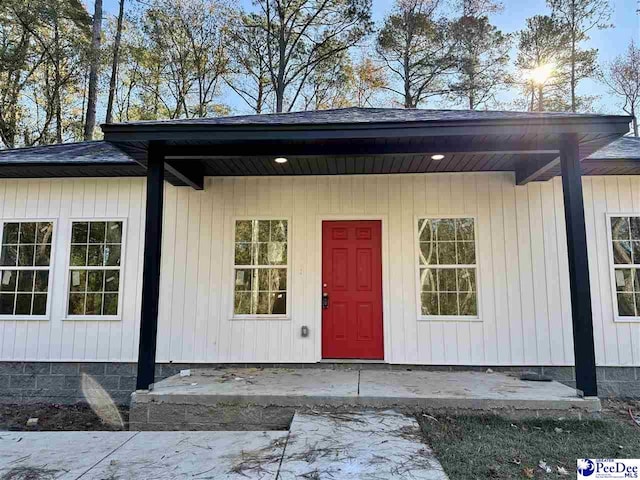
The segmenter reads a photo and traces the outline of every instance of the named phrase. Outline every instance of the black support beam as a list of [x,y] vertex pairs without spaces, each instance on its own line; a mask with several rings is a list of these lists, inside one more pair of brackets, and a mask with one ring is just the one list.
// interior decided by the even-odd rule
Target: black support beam
[[204,169],[201,163],[197,162],[174,160],[165,160],[165,169],[172,175],[185,184],[197,190],[204,190]]
[[147,184],[143,271],[142,300],[138,362],[137,389],[146,390],[154,383],[156,350],[160,277],[161,245],[163,210],[164,176],[164,160],[163,145],[154,142],[149,146],[147,164]]
[[556,155],[535,155],[537,156],[526,158],[522,158],[516,166],[515,174],[517,185],[523,185],[536,180],[542,175],[556,167],[560,164],[560,158]]
[[560,160],[561,166],[567,238],[573,333],[576,380],[576,387],[585,396],[597,396],[596,371],[589,271],[582,185],[578,145],[578,138],[576,134],[564,134],[561,139]]

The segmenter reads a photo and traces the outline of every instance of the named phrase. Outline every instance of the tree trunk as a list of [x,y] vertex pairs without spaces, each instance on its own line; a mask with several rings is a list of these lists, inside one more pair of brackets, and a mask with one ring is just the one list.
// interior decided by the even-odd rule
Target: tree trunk
[[576,113],[576,91],[575,93],[576,85],[576,47],[575,32],[572,36],[571,66],[571,108],[572,112]]
[[538,111],[543,113],[544,109],[544,103],[543,90],[543,86],[539,84],[538,89]]
[[638,123],[637,118],[635,113],[635,109],[632,105],[631,114],[633,118],[632,119],[632,125],[635,138],[636,137],[638,137]]
[[125,0],[120,0],[119,7],[119,11],[117,21],[116,34],[114,44],[112,66],[109,88],[108,102],[105,123],[112,123],[113,107],[114,102],[119,60],[119,54],[123,24],[124,8]]
[[56,15],[55,21],[54,32],[55,64],[54,67],[54,75],[55,79],[53,101],[53,108],[55,112],[56,124],[56,143],[62,143],[62,118],[61,95],[61,90],[62,86],[61,84],[60,65],[61,61],[60,56],[60,45],[59,20]]
[[96,113],[98,74],[100,59],[101,29],[102,25],[102,0],[95,0],[95,4],[92,31],[92,39],[89,77],[88,96],[86,118],[84,128],[84,140],[92,140],[96,119]]

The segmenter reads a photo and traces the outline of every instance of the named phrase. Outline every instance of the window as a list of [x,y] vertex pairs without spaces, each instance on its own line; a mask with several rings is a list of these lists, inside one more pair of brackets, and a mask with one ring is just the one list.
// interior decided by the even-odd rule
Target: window
[[283,316],[287,314],[288,256],[288,220],[236,220],[235,225],[234,296],[234,316],[254,315],[272,315]]
[[613,279],[616,295],[616,305],[618,317],[640,317],[640,216],[610,216],[611,247],[613,268]]
[[68,316],[115,316],[119,313],[118,309],[121,283],[121,264],[123,225],[123,221],[77,221],[72,223],[69,269],[68,296]]
[[437,316],[442,317],[467,317],[472,318],[478,316],[477,295],[477,274],[474,218],[418,218],[418,261],[420,296],[420,312],[423,317]]
[[52,221],[30,222],[4,222],[2,228],[2,246],[0,254],[0,315],[21,316],[47,316],[47,299],[48,295],[51,257],[51,248],[54,228]]

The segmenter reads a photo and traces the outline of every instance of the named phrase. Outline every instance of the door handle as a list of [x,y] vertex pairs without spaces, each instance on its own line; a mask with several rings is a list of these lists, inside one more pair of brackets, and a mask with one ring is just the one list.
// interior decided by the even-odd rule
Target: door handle
[[327,309],[329,306],[329,294],[327,293],[323,293],[322,298],[322,307],[323,309]]

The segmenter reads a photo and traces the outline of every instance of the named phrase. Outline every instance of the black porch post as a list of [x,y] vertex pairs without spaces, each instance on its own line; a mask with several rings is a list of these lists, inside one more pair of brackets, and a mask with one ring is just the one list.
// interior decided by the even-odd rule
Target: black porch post
[[158,310],[160,279],[161,243],[163,212],[164,170],[164,155],[161,144],[151,142],[149,146],[147,164],[147,185],[143,275],[142,298],[137,381],[137,389],[148,389],[150,385],[154,383]]
[[585,396],[597,396],[596,372],[590,286],[588,259],[580,162],[578,148],[578,134],[563,134],[561,138],[560,154],[566,223],[571,300],[576,380],[576,387]]

